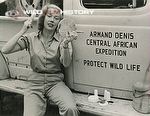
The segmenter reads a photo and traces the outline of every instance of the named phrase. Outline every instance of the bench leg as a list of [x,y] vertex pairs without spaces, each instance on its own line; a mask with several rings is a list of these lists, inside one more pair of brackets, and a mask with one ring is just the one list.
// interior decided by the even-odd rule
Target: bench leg
[[0,91],[0,114],[2,114],[2,113],[3,109],[2,111],[3,107],[3,102],[2,91]]

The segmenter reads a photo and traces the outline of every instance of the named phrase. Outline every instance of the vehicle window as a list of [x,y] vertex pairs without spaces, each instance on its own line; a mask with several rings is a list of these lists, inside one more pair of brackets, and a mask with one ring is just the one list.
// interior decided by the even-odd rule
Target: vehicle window
[[82,5],[86,8],[92,9],[95,8],[93,9],[105,8],[103,9],[114,8],[118,9],[121,8],[119,9],[124,8],[126,9],[131,8],[137,8],[145,6],[145,5],[147,1],[148,0],[81,0]]

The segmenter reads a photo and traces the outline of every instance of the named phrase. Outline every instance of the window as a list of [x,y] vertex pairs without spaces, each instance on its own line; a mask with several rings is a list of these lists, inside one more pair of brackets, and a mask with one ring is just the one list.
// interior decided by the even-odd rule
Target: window
[[147,0],[81,0],[82,3],[85,8],[94,9],[92,8],[97,9],[102,8],[106,9],[110,8],[121,9],[125,8],[123,9],[133,8],[137,8],[145,6]]

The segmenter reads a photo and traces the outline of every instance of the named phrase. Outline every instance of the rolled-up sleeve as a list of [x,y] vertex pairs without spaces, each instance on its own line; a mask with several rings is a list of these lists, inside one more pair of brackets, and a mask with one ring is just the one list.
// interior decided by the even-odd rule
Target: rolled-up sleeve
[[19,40],[18,39],[17,43],[20,47],[21,51],[22,50],[24,49],[29,50],[29,41],[27,36],[25,35],[23,36],[21,36]]

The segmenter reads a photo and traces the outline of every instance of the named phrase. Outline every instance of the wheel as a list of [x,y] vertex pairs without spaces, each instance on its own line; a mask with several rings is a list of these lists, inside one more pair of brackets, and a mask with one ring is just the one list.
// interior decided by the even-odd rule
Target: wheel
[[18,0],[14,1],[16,2],[16,10],[18,10],[20,14],[20,16],[30,16],[33,12],[34,9],[40,10],[41,9],[43,4],[42,3],[43,0]]

